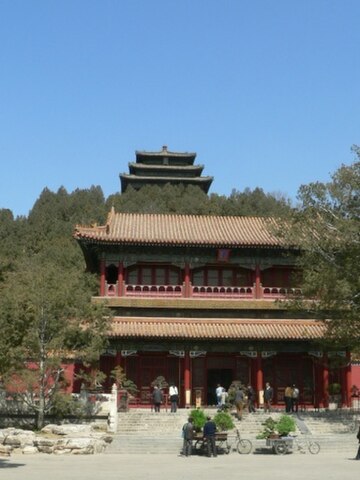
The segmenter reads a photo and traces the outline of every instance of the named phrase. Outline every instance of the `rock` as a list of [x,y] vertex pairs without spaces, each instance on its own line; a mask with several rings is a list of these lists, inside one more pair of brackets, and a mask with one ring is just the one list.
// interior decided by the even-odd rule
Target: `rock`
[[90,434],[92,429],[90,425],[89,425],[83,424],[85,425],[49,425],[43,428],[41,431],[45,433],[52,433],[58,435],[66,435],[83,433],[84,434]]
[[45,453],[50,454],[54,453],[54,446],[50,446],[42,445],[43,446],[38,446],[37,448],[40,453]]
[[38,449],[34,446],[31,446],[27,445],[29,446],[25,446],[22,451],[23,454],[33,454],[38,453]]
[[11,446],[0,445],[0,457],[6,457],[10,456],[12,450]]
[[34,445],[38,447],[41,446],[54,446],[56,442],[56,439],[52,439],[39,437],[36,437],[35,441],[34,439]]
[[17,431],[14,431],[10,434],[6,436],[3,442],[6,445],[11,445],[15,447],[20,447],[22,448],[28,445],[32,446],[34,442],[35,436],[34,432],[25,430],[24,431],[20,430],[15,430]]
[[71,453],[71,449],[64,449],[58,448],[60,449],[55,448],[54,449],[53,453],[59,455]]

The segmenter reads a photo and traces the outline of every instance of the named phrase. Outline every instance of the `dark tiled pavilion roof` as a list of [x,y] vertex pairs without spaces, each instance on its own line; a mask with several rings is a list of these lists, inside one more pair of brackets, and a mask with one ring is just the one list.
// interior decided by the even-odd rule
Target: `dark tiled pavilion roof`
[[74,236],[77,240],[92,243],[108,243],[121,244],[154,245],[199,246],[226,248],[237,247],[261,247],[280,248],[285,246],[284,242],[273,233],[272,229],[276,224],[274,219],[260,217],[188,215],[115,213],[113,208],[108,216],[106,225],[88,227],[76,226]]
[[285,320],[281,319],[272,320],[244,319],[223,319],[203,318],[199,319],[187,318],[139,317],[113,317],[110,338],[124,338],[172,339],[224,340],[282,340],[286,341],[307,340],[317,340],[323,338],[326,328],[325,324],[319,321],[298,319]]

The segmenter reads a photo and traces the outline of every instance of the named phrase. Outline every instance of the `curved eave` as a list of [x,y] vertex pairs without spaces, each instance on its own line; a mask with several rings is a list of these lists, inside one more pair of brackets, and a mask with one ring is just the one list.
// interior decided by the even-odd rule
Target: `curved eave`
[[323,338],[327,329],[323,323],[313,320],[271,320],[237,319],[228,320],[224,319],[202,319],[150,317],[114,317],[112,321],[110,338],[137,339],[149,339],[156,340],[163,339],[186,340],[190,339],[199,340],[226,340],[230,341],[247,340],[263,340],[270,341],[274,340],[289,341],[317,341]]
[[202,171],[203,171],[204,167],[203,165],[188,165],[184,166],[174,165],[154,165],[135,163],[129,163],[129,170],[130,174],[138,174],[135,172],[144,171],[148,171],[155,172],[157,171],[162,173],[165,172],[173,173],[174,172],[192,172],[190,173],[201,175]]
[[107,241],[105,240],[82,236],[73,236],[79,243],[84,242],[88,244],[106,245],[129,246],[144,246],[151,247],[149,246],[159,247],[157,246],[166,247],[188,247],[193,248],[197,247],[206,248],[215,248],[250,249],[255,249],[259,248],[261,249],[282,250],[286,249],[280,245],[260,244],[244,244],[240,245],[220,243],[216,244],[200,243],[171,242],[157,241],[145,241],[143,242],[139,240],[135,241],[127,240],[120,240],[116,239]]
[[125,192],[129,185],[133,185],[136,190],[136,184],[143,186],[149,184],[160,184],[164,185],[168,183],[173,184],[187,184],[196,185],[200,187],[206,194],[210,187],[214,177],[182,177],[170,176],[168,177],[142,176],[125,174],[121,174],[120,177],[121,182],[122,192]]
[[140,162],[141,164],[141,159],[145,159],[148,160],[152,158],[156,159],[163,158],[168,158],[181,159],[182,161],[186,161],[190,163],[193,163],[196,157],[196,152],[172,152],[167,150],[163,150],[158,152],[135,151],[136,159],[136,163]]

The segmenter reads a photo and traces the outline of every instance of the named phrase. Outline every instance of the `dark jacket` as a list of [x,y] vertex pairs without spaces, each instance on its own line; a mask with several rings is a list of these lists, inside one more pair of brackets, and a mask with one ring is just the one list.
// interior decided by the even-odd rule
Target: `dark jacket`
[[153,402],[154,404],[158,404],[162,403],[163,398],[162,391],[159,389],[155,389],[153,392],[152,399],[153,397]]
[[205,423],[203,431],[203,435],[206,437],[210,436],[214,436],[216,432],[216,425],[214,421],[210,420]]
[[265,388],[264,393],[264,400],[267,401],[271,401],[273,397],[273,388],[271,387],[269,388]]
[[184,424],[183,429],[183,437],[185,440],[189,440],[193,439],[194,433],[194,428],[192,423],[190,422],[188,422]]
[[249,400],[253,400],[255,397],[255,391],[252,386],[250,386],[247,388],[247,392],[248,398]]

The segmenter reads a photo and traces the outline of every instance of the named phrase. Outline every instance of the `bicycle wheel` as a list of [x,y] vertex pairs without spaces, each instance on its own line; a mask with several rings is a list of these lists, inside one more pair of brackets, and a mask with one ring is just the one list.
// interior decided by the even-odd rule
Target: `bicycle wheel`
[[310,441],[308,445],[309,450],[311,454],[318,454],[320,451],[320,445],[316,442],[314,441]]
[[349,431],[349,432],[354,433],[355,433],[356,429],[357,429],[356,426],[357,428],[356,422],[351,422],[353,423],[350,423],[348,427]]
[[197,440],[194,445],[193,448],[194,452],[199,455],[203,454],[205,451],[205,445],[203,441],[204,440]]
[[249,440],[245,439],[240,439],[237,445],[237,450],[239,454],[248,454],[251,452],[252,448],[252,444]]
[[288,450],[285,442],[277,442],[274,447],[275,449],[275,453],[279,455],[283,455],[287,453]]

